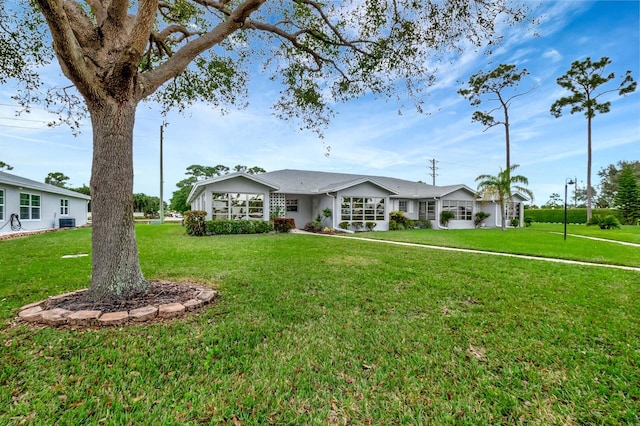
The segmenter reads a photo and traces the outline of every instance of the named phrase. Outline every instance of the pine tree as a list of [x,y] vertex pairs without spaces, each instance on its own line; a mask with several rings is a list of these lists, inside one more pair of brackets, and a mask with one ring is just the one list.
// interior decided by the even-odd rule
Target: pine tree
[[630,166],[625,166],[621,172],[618,184],[618,190],[615,197],[615,205],[620,211],[625,222],[629,225],[637,223],[638,218],[640,218],[640,189],[638,185],[638,181]]

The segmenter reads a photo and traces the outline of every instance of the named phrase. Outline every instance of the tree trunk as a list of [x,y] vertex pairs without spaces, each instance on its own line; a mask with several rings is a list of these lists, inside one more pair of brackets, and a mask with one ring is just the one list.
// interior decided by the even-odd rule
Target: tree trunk
[[[504,122],[505,130],[506,152],[506,164],[505,173],[507,174],[506,179],[509,186],[511,185],[510,172],[511,165],[510,156],[510,133],[508,109],[507,105],[503,103],[505,123]],[[509,210],[507,216],[507,220],[508,220],[514,217],[513,202],[513,197],[509,188]],[[503,231],[506,231],[506,223],[503,227]]]
[[92,174],[90,184],[92,201],[92,272],[91,285],[86,296],[92,300],[125,299],[145,290],[148,284],[144,279],[140,267],[134,225],[133,206],[133,131],[137,101],[131,100],[120,102],[111,99],[92,104],[88,102],[93,131],[93,153]]
[[592,156],[592,141],[591,120],[592,120],[591,116],[587,116],[588,124],[588,148],[587,171],[587,222],[592,218],[592,195],[591,178]]

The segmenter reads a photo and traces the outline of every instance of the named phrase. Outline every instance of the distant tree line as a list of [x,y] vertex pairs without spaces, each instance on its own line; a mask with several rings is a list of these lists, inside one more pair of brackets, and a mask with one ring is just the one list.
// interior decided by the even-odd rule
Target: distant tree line
[[[622,223],[635,224],[640,217],[640,161],[627,161],[623,160],[602,168],[598,173],[601,180],[597,190],[593,187],[591,191],[597,209],[615,209],[619,211],[619,217]],[[587,189],[577,187],[567,201],[569,208],[587,208]],[[564,199],[559,193],[552,193],[550,199],[540,208],[564,208]]]

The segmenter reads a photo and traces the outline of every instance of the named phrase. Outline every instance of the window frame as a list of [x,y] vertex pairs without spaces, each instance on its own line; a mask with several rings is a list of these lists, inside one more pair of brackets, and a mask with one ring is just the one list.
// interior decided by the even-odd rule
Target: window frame
[[4,211],[5,211],[6,194],[4,189],[0,187],[0,222],[4,221],[5,219]]
[[69,214],[69,199],[61,198],[60,201],[60,215],[63,216],[68,216]]
[[454,214],[454,218],[451,220],[457,220],[472,221],[473,217],[474,201],[458,200],[442,200],[442,211],[450,211]]
[[386,197],[372,197],[352,196],[354,197],[343,196],[341,199],[341,221],[371,222],[376,221],[385,221],[386,203]]
[[[419,202],[419,220],[436,220],[436,200],[423,200]],[[424,211],[423,207],[424,205]]]
[[265,193],[254,193],[232,192],[220,193],[212,192],[212,205],[211,210],[212,220],[264,220],[265,198]]
[[[39,222],[41,219],[42,195],[38,194],[21,192],[19,195],[19,214],[20,220],[34,221],[38,220]],[[25,199],[24,195],[29,204],[24,204],[23,202]],[[37,212],[37,216],[33,214]],[[37,203],[34,202],[37,200]]]
[[299,201],[296,197],[296,199],[288,199],[288,197],[285,201],[285,208],[286,212],[298,212],[299,206]]

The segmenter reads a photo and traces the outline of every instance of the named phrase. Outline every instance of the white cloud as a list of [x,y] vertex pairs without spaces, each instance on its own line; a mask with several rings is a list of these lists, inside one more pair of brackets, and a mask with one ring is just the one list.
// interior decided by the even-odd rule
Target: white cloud
[[545,51],[542,56],[544,58],[552,60],[553,62],[557,62],[561,60],[562,56],[558,51],[554,49],[550,49],[550,50]]

